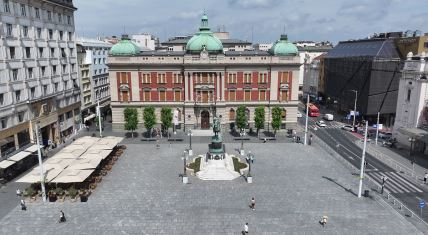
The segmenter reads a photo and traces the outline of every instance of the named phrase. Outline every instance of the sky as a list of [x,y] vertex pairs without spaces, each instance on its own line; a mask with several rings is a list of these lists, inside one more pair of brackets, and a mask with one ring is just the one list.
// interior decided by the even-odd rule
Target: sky
[[199,28],[201,15],[205,12],[208,16],[210,29],[215,32],[220,28],[230,32],[230,37],[259,43],[268,43],[276,41],[283,34],[287,34],[290,41],[304,40],[311,41],[330,41],[335,43],[344,40],[364,38],[375,33],[394,31],[420,30],[424,33],[428,32],[428,26],[427,22],[428,10],[426,0],[155,0],[74,0],[74,5],[79,9],[75,12],[76,32],[78,36],[89,37],[120,35],[124,33],[130,34],[147,33],[160,37],[161,42],[173,36],[194,34]]

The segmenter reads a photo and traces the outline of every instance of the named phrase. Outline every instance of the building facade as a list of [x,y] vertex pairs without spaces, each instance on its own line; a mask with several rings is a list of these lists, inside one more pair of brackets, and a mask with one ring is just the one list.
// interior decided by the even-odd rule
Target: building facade
[[224,51],[222,41],[215,36],[209,29],[207,15],[202,17],[200,30],[185,45],[185,50],[169,51],[140,52],[137,46],[125,38],[116,45],[112,47],[109,59],[113,129],[117,131],[124,131],[124,109],[128,107],[138,108],[140,125],[143,125],[142,113],[145,107],[155,107],[158,123],[162,107],[168,106],[178,111],[179,128],[209,129],[215,116],[220,117],[223,128],[231,128],[235,120],[235,113],[238,106],[245,105],[247,109],[247,117],[250,127],[253,122],[254,109],[259,106],[265,106],[266,120],[267,126],[271,117],[270,109],[277,105],[283,110],[282,114],[283,122],[282,128],[295,129],[297,124],[297,101],[299,60],[297,49],[292,43],[288,42],[285,35],[273,45],[271,52],[253,51]]
[[110,90],[108,74],[107,58],[109,51],[112,46],[110,43],[105,42],[94,39],[90,39],[78,38],[76,41],[77,47],[77,51],[81,88],[81,111],[83,119],[83,124],[95,118],[97,104],[99,103],[101,107],[106,107],[103,109],[108,109],[110,102]]
[[428,71],[428,56],[424,53],[414,56],[413,53],[409,53],[402,72],[402,76],[399,82],[399,89],[397,103],[396,117],[393,131],[393,135],[402,146],[409,147],[411,144],[409,139],[413,138],[416,139],[412,148],[422,152],[426,151],[426,143],[428,143]]
[[0,5],[0,25],[2,29],[0,34],[0,143],[2,156],[19,149],[34,140],[35,135],[33,133],[36,123],[38,123],[43,143],[47,144],[49,140],[59,142],[68,135],[74,132],[79,127],[75,124],[80,121],[80,91],[77,70],[76,51],[74,37],[74,13],[76,9],[71,0],[41,0],[27,1],[3,0]]
[[140,48],[141,51],[154,51],[158,45],[159,43],[159,39],[151,34],[143,33],[141,34],[132,35],[131,38]]
[[303,93],[306,98],[308,94],[315,99],[318,100],[320,96],[319,94],[320,92],[319,87],[321,87],[320,83],[323,79],[321,78],[323,74],[322,67],[322,63],[321,62],[325,54],[323,54],[313,59],[311,63],[305,63],[304,66],[304,72]]

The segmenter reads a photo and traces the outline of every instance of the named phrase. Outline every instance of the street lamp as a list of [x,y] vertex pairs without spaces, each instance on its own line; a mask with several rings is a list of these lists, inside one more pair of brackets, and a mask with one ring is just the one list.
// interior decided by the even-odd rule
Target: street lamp
[[244,141],[243,143],[244,139],[245,134],[246,136],[245,129],[241,129],[240,135],[241,139],[241,145],[240,154],[243,155],[244,155],[244,147],[243,145]]
[[411,162],[412,166],[412,177],[414,173],[414,166],[415,162],[416,158],[415,160],[415,156],[416,155],[412,154],[414,142],[417,140],[413,137],[411,137],[408,139],[410,143],[409,158],[409,159],[412,158]]
[[356,90],[351,90],[349,91],[355,92],[355,96],[354,107],[353,124],[353,128],[355,128],[356,111],[356,107],[357,101],[358,91]]
[[99,100],[98,98],[97,104],[97,108],[96,110],[98,119],[99,129],[100,138],[104,137],[102,135],[102,125],[101,116],[101,112],[100,107]]
[[189,141],[190,145],[189,147],[188,154],[189,156],[193,156],[192,143],[192,136],[193,134],[191,129],[188,129],[187,135],[189,136]]
[[188,183],[188,179],[186,169],[186,163],[188,159],[189,154],[188,153],[186,150],[185,151],[184,150],[182,154],[183,166],[183,173],[182,177],[183,179],[183,183],[186,184]]
[[37,144],[38,160],[39,164],[41,181],[40,180],[41,185],[42,195],[43,202],[46,202],[46,194],[44,182],[45,182],[46,176],[43,168],[43,164],[42,160],[40,147],[39,132],[39,128],[38,123],[40,122],[36,122],[35,125],[36,143]]

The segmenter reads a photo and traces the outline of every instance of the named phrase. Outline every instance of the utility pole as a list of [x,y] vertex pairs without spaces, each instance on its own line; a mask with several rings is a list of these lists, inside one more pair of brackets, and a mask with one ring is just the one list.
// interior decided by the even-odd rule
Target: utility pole
[[359,185],[358,198],[362,197],[361,196],[362,190],[362,186],[364,174],[364,169],[365,155],[367,140],[368,122],[369,121],[366,121],[366,125],[364,137],[364,145],[362,155],[361,161],[360,176]]
[[304,145],[307,145],[307,139],[308,125],[308,121],[309,105],[309,94],[307,95],[306,110],[306,115],[305,130],[304,141]]
[[353,123],[353,129],[355,126],[356,112],[357,98],[358,92],[357,90],[353,90],[351,91],[355,92],[355,97],[354,108]]
[[379,128],[379,120],[380,112],[378,112],[377,118],[376,133],[375,144],[377,145],[378,144],[378,140]]
[[39,130],[39,127],[37,123],[35,123],[36,142],[37,146],[38,158],[40,171],[41,181],[40,180],[41,184],[42,196],[43,202],[46,202],[46,192],[44,183],[45,179],[45,175],[44,172],[42,159],[40,147],[39,133],[38,128]]
[[97,113],[99,125],[99,128],[100,138],[102,138],[102,127],[101,123],[102,125],[101,121],[102,123],[101,119],[101,115],[99,101],[98,99],[97,104]]

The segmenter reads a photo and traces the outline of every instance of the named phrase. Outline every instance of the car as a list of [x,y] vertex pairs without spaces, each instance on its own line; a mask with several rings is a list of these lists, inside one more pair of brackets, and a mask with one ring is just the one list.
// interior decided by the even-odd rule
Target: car
[[323,116],[323,120],[324,119],[328,121],[333,121],[334,117],[333,114],[326,114]]
[[379,132],[378,137],[381,139],[388,140],[392,138],[392,133],[388,132]]
[[301,114],[303,113],[297,112],[297,118],[302,118],[303,115]]
[[316,122],[316,126],[317,125],[320,127],[326,127],[326,125],[324,121],[322,120],[320,120]]
[[351,131],[355,130],[354,129],[351,125],[345,125],[341,127],[342,130]]

